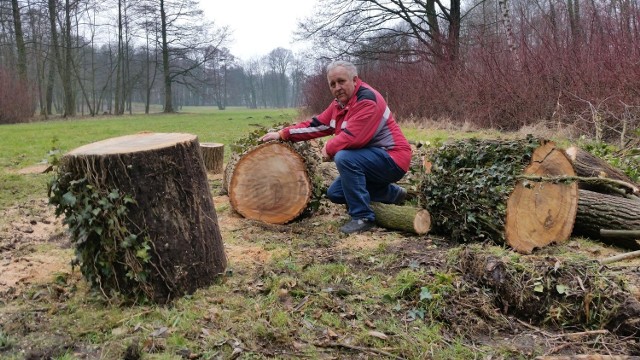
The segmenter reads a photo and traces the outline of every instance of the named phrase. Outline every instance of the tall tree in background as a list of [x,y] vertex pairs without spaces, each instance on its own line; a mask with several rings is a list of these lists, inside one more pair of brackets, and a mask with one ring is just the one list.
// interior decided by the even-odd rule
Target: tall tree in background
[[275,105],[279,107],[287,107],[287,92],[289,85],[287,73],[294,59],[292,51],[279,47],[269,53],[266,58],[267,63],[275,81],[274,85]]
[[186,82],[186,78],[190,77],[195,69],[199,68],[215,55],[215,51],[202,51],[203,49],[212,48],[217,49],[222,48],[227,41],[230,33],[226,27],[218,28],[214,27],[213,23],[205,22],[202,17],[202,11],[198,7],[198,2],[193,0],[160,0],[161,47],[163,66],[163,72],[165,91],[164,112],[174,112],[172,84],[177,81]]
[[[382,54],[387,54],[391,51],[393,55],[403,56],[410,61],[429,61],[435,63],[445,62],[450,63],[458,61],[460,44],[461,0],[453,0],[446,2],[439,0],[320,0],[314,15],[299,23],[298,36],[303,39],[313,39],[319,48],[326,49],[334,56],[357,56],[361,58],[376,59]],[[394,45],[404,41],[410,38],[409,46],[401,49]],[[446,23],[446,33],[441,30],[440,21]],[[371,47],[370,44],[380,44],[376,47]],[[364,47],[368,51],[362,51]]]
[[23,81],[27,81],[27,66],[26,49],[24,39],[24,34],[22,28],[22,23],[21,19],[20,8],[17,0],[11,0],[15,35],[17,52],[18,58],[17,64],[19,77]]

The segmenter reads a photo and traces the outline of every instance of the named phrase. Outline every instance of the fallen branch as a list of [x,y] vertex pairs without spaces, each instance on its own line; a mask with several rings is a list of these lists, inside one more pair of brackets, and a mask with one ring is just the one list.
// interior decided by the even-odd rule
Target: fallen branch
[[522,175],[517,177],[520,179],[541,182],[561,183],[578,181],[579,182],[590,185],[602,185],[617,186],[627,190],[626,193],[635,195],[640,193],[640,189],[636,185],[620,180],[607,178],[593,177],[569,176],[540,176]]
[[600,260],[600,263],[604,265],[609,264],[620,261],[635,258],[640,257],[640,250],[636,250],[638,251],[634,251],[625,253],[607,258]]

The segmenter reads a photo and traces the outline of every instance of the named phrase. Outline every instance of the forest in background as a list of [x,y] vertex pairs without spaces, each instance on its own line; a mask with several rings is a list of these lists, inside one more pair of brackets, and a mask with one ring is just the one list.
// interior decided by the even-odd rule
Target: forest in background
[[57,115],[64,116],[131,113],[133,103],[143,104],[147,113],[151,104],[161,104],[164,112],[178,111],[182,105],[244,106],[250,108],[285,107],[305,107],[312,113],[320,111],[331,101],[323,68],[331,59],[349,59],[358,65],[361,77],[383,93],[399,120],[443,119],[453,123],[509,130],[542,124],[552,128],[569,129],[573,133],[622,144],[636,135],[640,120],[640,8],[637,0],[486,0],[482,1],[398,0],[317,0],[315,14],[300,22],[296,37],[314,42],[310,51],[296,53],[279,47],[260,58],[245,60],[236,58],[228,49],[231,29],[220,27],[205,19],[196,0],[110,0],[105,2],[62,0],[0,0],[0,123],[20,122]]

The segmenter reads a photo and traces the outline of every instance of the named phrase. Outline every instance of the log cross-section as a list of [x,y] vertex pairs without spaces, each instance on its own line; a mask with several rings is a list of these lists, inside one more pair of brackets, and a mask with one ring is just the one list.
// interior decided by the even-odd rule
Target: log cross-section
[[228,191],[231,205],[239,213],[246,218],[273,224],[284,224],[298,217],[306,208],[312,195],[312,186],[303,157],[285,143],[273,142],[258,146],[245,153],[235,165],[231,177]]
[[[541,248],[553,242],[565,242],[571,234],[577,210],[578,192],[578,185],[574,182],[567,183],[537,182],[521,180],[516,185],[507,202],[507,212],[505,224],[505,241],[516,250],[523,253],[530,253],[535,248]],[[552,142],[546,142],[533,152],[531,163],[524,171],[524,175],[557,176],[576,176],[572,165],[563,151]]]

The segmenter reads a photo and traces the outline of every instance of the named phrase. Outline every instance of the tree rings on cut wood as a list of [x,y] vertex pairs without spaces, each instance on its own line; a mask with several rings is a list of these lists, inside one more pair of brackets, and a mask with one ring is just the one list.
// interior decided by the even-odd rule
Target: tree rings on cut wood
[[[543,247],[553,242],[562,242],[567,240],[571,234],[577,210],[578,190],[576,182],[562,183],[555,183],[547,181],[535,182],[521,179],[516,185],[507,202],[507,209],[505,225],[505,238],[507,243],[516,250],[523,253],[530,253],[535,247]],[[552,142],[544,142],[541,146],[534,150],[530,165],[524,170],[523,175],[556,176],[575,176],[572,165],[563,151]]]
[[201,143],[200,146],[202,153],[203,158],[206,169],[214,174],[220,174],[223,172],[224,158],[224,144],[218,143]]
[[140,294],[141,289],[147,299],[163,303],[211,284],[225,270],[227,261],[197,137],[191,134],[177,133],[140,133],[100,141],[77,148],[64,156],[59,170],[60,176],[50,190],[67,217],[66,224],[73,224],[74,243],[86,262],[81,268],[85,276],[106,295],[114,291],[123,294]]
[[235,164],[230,179],[228,190],[231,205],[239,213],[246,218],[273,224],[284,224],[298,217],[306,208],[312,195],[312,185],[307,172],[304,158],[289,145],[281,142],[271,142],[256,147],[243,154]]

